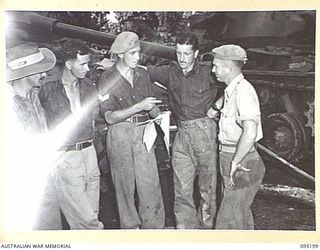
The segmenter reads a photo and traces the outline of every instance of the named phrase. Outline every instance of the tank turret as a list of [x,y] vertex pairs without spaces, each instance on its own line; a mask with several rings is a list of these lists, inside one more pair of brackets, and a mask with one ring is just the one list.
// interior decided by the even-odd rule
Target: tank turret
[[[231,43],[239,44],[246,49],[249,59],[243,70],[246,77],[254,86],[258,93],[261,105],[264,134],[263,144],[282,157],[290,161],[296,162],[302,159],[309,158],[313,165],[314,147],[314,126],[315,54],[315,11],[254,11],[252,12],[226,12],[204,13],[192,16],[190,25],[194,32],[198,33],[203,40],[203,50],[210,50],[214,47],[222,44]],[[210,60],[210,55],[204,53],[202,57],[206,60]]]
[[[248,63],[244,69],[245,77],[255,86],[260,99],[264,132],[263,144],[287,160],[295,162],[306,158],[313,159],[314,153],[314,101],[315,79],[314,67],[315,53],[315,11],[256,11],[252,12],[213,12],[192,15],[190,19],[190,28],[200,37],[201,60],[211,60],[209,51],[214,47],[222,44],[231,43],[239,44],[247,50],[249,59]],[[80,27],[64,23],[54,18],[49,18],[43,13],[12,11],[7,11],[7,31],[6,38],[7,48],[24,41],[50,42],[58,38],[68,37],[79,38],[89,42],[102,45],[108,49],[111,45],[116,36],[112,34]],[[175,59],[175,51],[173,47],[142,41],[141,40],[142,52],[151,56],[170,60]]]

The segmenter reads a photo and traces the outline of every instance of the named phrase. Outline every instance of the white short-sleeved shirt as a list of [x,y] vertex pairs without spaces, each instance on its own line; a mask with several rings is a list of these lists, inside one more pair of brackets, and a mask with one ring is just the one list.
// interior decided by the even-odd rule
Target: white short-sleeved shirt
[[244,78],[243,74],[240,74],[227,86],[224,92],[224,105],[221,111],[221,117],[219,123],[220,128],[219,135],[219,140],[221,144],[233,145],[237,144],[242,133],[242,121],[247,120],[254,120],[257,124],[257,135],[255,141],[259,141],[263,136],[261,122],[261,118],[260,107],[258,97],[256,92],[252,85]]

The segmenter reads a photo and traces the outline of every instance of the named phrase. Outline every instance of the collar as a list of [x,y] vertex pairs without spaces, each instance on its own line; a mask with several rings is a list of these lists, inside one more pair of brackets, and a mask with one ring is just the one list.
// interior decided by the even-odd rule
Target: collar
[[143,69],[138,66],[135,68],[134,67],[133,75],[134,79],[136,79],[142,76],[143,76],[142,70],[143,71],[145,69]]
[[230,97],[235,89],[237,85],[240,81],[244,79],[244,77],[242,73],[241,73],[236,77],[231,81],[231,82],[226,88],[224,91],[226,93],[227,97]]
[[[186,74],[187,76],[193,73],[194,72],[195,74],[199,73],[200,68],[200,64],[198,59],[195,59],[195,61],[192,69]],[[174,64],[177,69],[180,73],[184,75],[184,74],[177,61],[173,61],[172,64]]]
[[[144,70],[138,66],[137,67],[133,69],[133,78],[135,79],[141,76],[143,76],[143,73],[140,71]],[[116,62],[111,68],[111,71],[114,72],[118,73],[119,75],[123,75],[122,74],[116,66]]]
[[77,79],[73,84],[67,83],[64,81],[63,81],[62,77],[62,73],[59,77],[59,79],[62,85],[67,87],[73,85],[75,87],[79,86],[80,79]]
[[[142,74],[140,70],[141,69],[142,69],[141,67],[137,66],[137,67],[133,69],[134,75],[136,75],[141,76]],[[114,71],[120,73],[121,73],[116,66],[116,62],[110,69],[112,70],[110,71]]]

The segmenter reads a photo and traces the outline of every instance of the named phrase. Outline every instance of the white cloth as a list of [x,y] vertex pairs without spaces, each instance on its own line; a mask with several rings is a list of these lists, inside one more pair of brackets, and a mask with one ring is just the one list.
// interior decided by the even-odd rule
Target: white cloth
[[170,129],[170,111],[165,111],[160,114],[155,118],[149,121],[144,130],[143,137],[143,142],[145,145],[148,152],[150,152],[151,149],[154,144],[155,140],[156,140],[157,134],[154,123],[155,121],[159,121],[159,125],[164,133],[164,139],[165,143],[168,153],[169,153],[170,133],[169,127]]

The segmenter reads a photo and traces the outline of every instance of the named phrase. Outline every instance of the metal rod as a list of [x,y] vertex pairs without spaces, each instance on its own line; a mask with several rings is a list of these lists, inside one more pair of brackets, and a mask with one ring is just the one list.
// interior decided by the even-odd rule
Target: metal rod
[[275,153],[262,145],[258,143],[257,142],[257,147],[271,156],[276,159],[280,161],[291,168],[292,169],[300,174],[313,181],[314,182],[315,182],[315,178],[312,176],[308,174],[292,164],[287,161],[281,157],[279,156]]
[[[29,14],[31,20],[36,24],[40,23],[50,29],[53,34],[58,35],[62,37],[64,36],[69,37],[79,38],[90,41],[93,41],[99,44],[110,46],[113,42],[116,37],[116,35],[108,33],[90,29],[64,23],[56,19],[51,18],[35,14]],[[143,53],[149,54],[157,57],[166,58],[173,60],[175,59],[175,49],[166,45],[162,45],[140,40],[141,45]]]
[[[54,37],[68,37],[77,38],[103,45],[110,48],[113,42],[117,35],[100,31],[94,30],[65,23],[59,20],[34,13],[25,12],[22,14],[19,12],[12,12],[7,16],[14,28],[16,26],[25,31],[35,35],[43,34],[42,39]],[[157,57],[173,60],[175,60],[176,56],[174,47],[158,44],[140,40],[141,47],[143,53]]]
[[[52,30],[55,34],[63,37],[64,36],[70,37],[70,36],[96,42],[96,43],[110,46],[116,37],[116,35],[110,34],[104,32],[93,30],[72,25],[63,23],[59,21],[54,23]],[[140,40],[141,45],[143,53],[163,58],[167,58],[173,60],[175,59],[175,48],[164,45],[156,44],[149,42]]]

